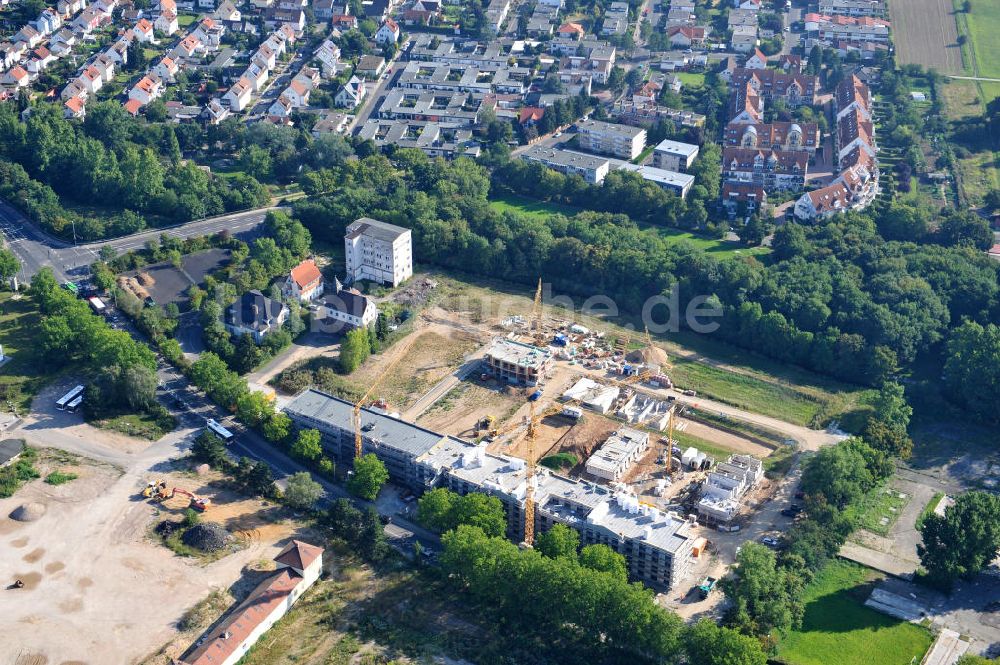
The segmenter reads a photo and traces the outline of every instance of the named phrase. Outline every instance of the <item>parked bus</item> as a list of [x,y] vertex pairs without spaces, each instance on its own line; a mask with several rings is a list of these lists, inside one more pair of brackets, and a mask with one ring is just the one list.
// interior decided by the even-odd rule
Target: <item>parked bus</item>
[[234,435],[227,429],[213,419],[207,419],[207,428],[214,434],[224,442],[228,443],[234,439]]
[[84,393],[85,386],[81,385],[78,385],[67,393],[56,402],[56,408],[59,410],[66,410],[68,404]]
[[66,405],[66,410],[71,413],[75,413],[84,400],[84,396],[81,394],[73,400]]

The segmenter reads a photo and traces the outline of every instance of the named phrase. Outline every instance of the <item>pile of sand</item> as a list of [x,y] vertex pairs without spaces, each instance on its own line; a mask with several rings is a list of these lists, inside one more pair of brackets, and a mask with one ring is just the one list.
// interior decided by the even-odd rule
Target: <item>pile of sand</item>
[[635,351],[627,355],[627,361],[638,364],[640,363],[653,366],[666,367],[669,363],[669,359],[667,354],[663,349],[654,346]]
[[46,512],[46,505],[36,502],[31,502],[20,506],[10,513],[10,518],[22,522],[32,522],[41,518]]
[[233,541],[235,537],[223,527],[214,523],[202,523],[192,527],[183,534],[182,541],[187,545],[208,552],[213,552],[221,549]]

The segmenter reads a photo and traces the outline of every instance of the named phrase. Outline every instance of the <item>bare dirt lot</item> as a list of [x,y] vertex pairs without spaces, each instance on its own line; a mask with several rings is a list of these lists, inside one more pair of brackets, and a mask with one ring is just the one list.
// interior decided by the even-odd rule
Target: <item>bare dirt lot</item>
[[469,379],[461,382],[449,391],[418,419],[417,423],[430,429],[453,435],[471,438],[475,436],[477,424],[490,415],[503,422],[523,404],[524,397],[515,392],[500,390],[496,383],[481,382],[477,379]]
[[899,62],[903,64],[916,64],[935,69],[940,73],[963,74],[961,47],[957,44],[958,34],[951,0],[907,0],[902,2],[889,2],[890,15]]
[[[386,399],[391,409],[402,411],[436,383],[456,370],[464,358],[481,345],[480,340],[472,334],[436,323],[419,321],[414,333],[417,337],[403,359],[382,379],[374,397]],[[361,386],[371,386],[382,372],[384,367],[395,358],[396,348],[391,346],[387,352],[371,358],[350,377],[351,382]]]
[[[79,478],[54,487],[39,479],[26,484],[12,497],[0,500],[0,656],[13,656],[9,662],[86,664],[135,662],[177,637],[177,623],[187,610],[217,589],[226,589],[243,577],[244,568],[275,555],[291,535],[301,533],[293,522],[270,523],[270,508],[217,488],[214,476],[175,471],[170,459],[186,449],[193,432],[175,432],[155,443],[135,440],[80,424],[78,415],[51,410],[51,389],[35,400],[33,416],[14,433],[35,447],[56,446],[89,456],[45,453],[36,465],[43,476],[54,470],[75,473]],[[171,513],[180,514],[187,501],[177,498],[164,507],[152,504],[139,495],[147,481],[164,476],[169,484],[212,497],[214,502],[205,519],[220,521],[230,530],[243,532],[243,549],[211,563],[176,555],[149,534],[154,523]],[[8,517],[17,507],[33,501],[44,505],[44,514],[34,522],[19,522]],[[191,636],[183,636],[172,655],[187,647]],[[17,578],[26,583],[23,589],[6,589]]]
[[179,270],[167,261],[147,266],[141,270],[124,273],[124,277],[134,277],[143,273],[152,277],[152,282],[143,286],[156,303],[162,306],[172,303],[182,307],[187,303],[186,293],[191,285],[202,283],[206,276],[224,266],[229,260],[230,250],[216,248],[184,256]]

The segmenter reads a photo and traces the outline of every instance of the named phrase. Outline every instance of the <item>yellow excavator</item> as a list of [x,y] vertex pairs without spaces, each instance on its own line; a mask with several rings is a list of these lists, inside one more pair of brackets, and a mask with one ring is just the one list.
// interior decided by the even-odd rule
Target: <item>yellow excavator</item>
[[167,484],[165,480],[158,480],[149,482],[142,492],[142,496],[145,498],[150,498],[155,495],[159,495],[165,491]]

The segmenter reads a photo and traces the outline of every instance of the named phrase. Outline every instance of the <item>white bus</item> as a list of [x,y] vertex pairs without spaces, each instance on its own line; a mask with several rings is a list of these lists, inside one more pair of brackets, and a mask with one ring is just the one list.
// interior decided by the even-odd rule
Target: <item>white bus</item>
[[66,409],[68,412],[75,413],[79,407],[82,403],[84,399],[82,393],[73,400],[67,404]]
[[82,385],[78,385],[67,393],[55,403],[58,410],[66,410],[68,404],[72,402],[84,392],[85,387]]
[[213,419],[207,419],[207,428],[225,443],[229,443],[235,436],[227,429]]

